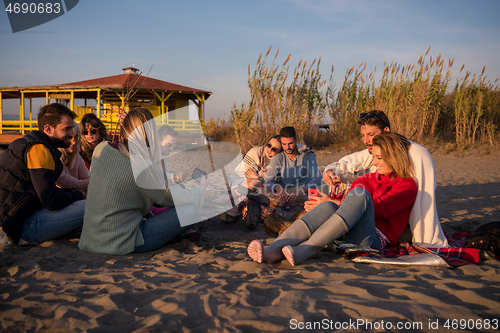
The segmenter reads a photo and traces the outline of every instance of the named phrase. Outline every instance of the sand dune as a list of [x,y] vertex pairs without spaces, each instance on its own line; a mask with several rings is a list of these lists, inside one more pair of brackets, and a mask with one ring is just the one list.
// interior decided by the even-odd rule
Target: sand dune
[[[78,238],[70,236],[33,247],[0,246],[0,328],[5,332],[283,332],[292,330],[307,331],[335,331],[343,327],[345,332],[382,331],[418,331],[425,332],[448,331],[444,324],[456,324],[459,331],[497,331],[500,326],[500,261],[489,260],[477,265],[468,265],[453,269],[445,268],[352,263],[332,252],[324,251],[304,264],[293,268],[285,261],[271,265],[254,263],[246,254],[246,245],[257,237],[269,243],[274,239],[265,233],[261,224],[255,230],[248,230],[242,221],[230,224],[212,219],[195,226],[202,236],[196,243],[183,239],[150,253],[115,256],[82,252],[77,248]],[[463,156],[435,155],[438,181],[438,209],[444,231],[471,231],[480,224],[500,219],[500,154],[496,152],[485,156],[477,156],[472,152]],[[317,154],[320,166],[336,160],[341,154],[321,151]],[[469,328],[460,329],[460,320],[469,320]],[[488,320],[490,329],[484,328]]]

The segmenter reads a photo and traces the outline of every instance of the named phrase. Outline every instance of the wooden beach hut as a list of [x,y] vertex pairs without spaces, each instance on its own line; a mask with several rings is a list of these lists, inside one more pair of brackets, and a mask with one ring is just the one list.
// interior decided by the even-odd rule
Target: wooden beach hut
[[[132,67],[123,68],[123,74],[64,84],[23,87],[0,87],[0,143],[8,143],[30,131],[37,129],[37,121],[33,119],[32,98],[45,98],[45,104],[58,102],[66,105],[81,118],[84,114],[93,112],[103,121],[109,133],[115,129],[120,109],[127,110],[136,107],[144,107],[150,110],[155,117],[162,115],[161,122],[168,124],[181,132],[196,131],[204,127],[205,102],[212,93],[207,91],[184,86],[173,83],[152,78],[141,74],[138,68]],[[3,101],[9,99],[18,99],[20,107],[19,120],[5,120],[3,116]],[[190,100],[194,103],[198,110],[199,120],[190,120],[188,108]],[[74,105],[76,99],[85,101],[83,106]],[[173,117],[168,111],[178,110]]]

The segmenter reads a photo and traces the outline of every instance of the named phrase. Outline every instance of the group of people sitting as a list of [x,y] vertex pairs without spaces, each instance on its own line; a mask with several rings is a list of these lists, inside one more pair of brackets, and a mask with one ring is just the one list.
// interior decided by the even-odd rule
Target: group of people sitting
[[[170,175],[163,161],[172,151],[177,135],[172,128],[162,126],[158,130],[150,111],[136,107],[121,119],[121,140],[108,142],[106,129],[94,114],[85,115],[79,126],[74,120],[77,116],[65,106],[55,103],[41,107],[38,116],[38,129],[15,141],[0,156],[0,244],[36,244],[81,229],[79,248],[87,251],[120,255],[155,250],[187,230],[191,221],[199,221],[199,207],[203,206],[210,177],[200,177],[199,186],[188,189],[174,184],[184,178],[183,174]],[[327,243],[340,238],[359,245],[376,248],[396,245],[403,239],[430,246],[446,247],[447,243],[437,217],[434,193],[436,183],[433,160],[425,148],[397,134],[390,132],[390,122],[381,110],[360,114],[361,135],[368,149],[347,156],[327,167],[322,176],[313,152],[309,147],[298,145],[294,127],[285,127],[264,146],[250,149],[235,172],[248,189],[266,188],[272,195],[285,195],[289,204],[293,202],[303,203],[307,213],[297,220],[267,248],[257,239],[248,244],[248,255],[257,262],[276,262],[284,257],[293,265],[302,262],[316,253]],[[354,182],[342,202],[320,191],[317,197],[308,199],[308,189],[324,189],[326,184],[331,188],[350,177]],[[138,158],[138,148],[145,155]]]
[[[150,145],[143,151],[156,153],[160,158],[170,152],[170,148],[175,142],[176,132],[167,130],[163,137],[168,143],[161,145],[160,140],[147,140],[157,137],[156,124],[147,122],[154,118],[147,109],[137,108],[130,111],[121,121],[121,140],[114,142],[107,141],[107,132],[101,121],[93,114],[84,115],[79,126],[75,121],[76,114],[64,105],[54,103],[40,108],[38,115],[38,129],[12,142],[0,156],[0,244],[32,245],[53,239],[71,232],[81,230],[79,249],[100,253],[119,254],[149,251],[159,248],[187,229],[179,224],[178,215],[188,220],[197,220],[197,211],[195,204],[202,206],[204,198],[204,190],[208,185],[208,179],[202,179],[199,187],[190,190],[170,185],[164,178],[169,173],[159,164],[148,165],[139,176],[134,175],[129,143],[140,144],[141,140],[128,140],[140,133],[150,132],[148,137],[142,137],[142,141]],[[151,212],[154,203],[161,206],[154,216]],[[173,193],[177,193],[176,204],[182,206],[174,208]],[[153,186],[144,186],[144,182],[154,182]]]
[[[322,177],[323,183],[329,186],[327,193],[320,192],[304,203],[306,214],[297,220],[266,248],[260,240],[254,240],[249,244],[247,252],[254,261],[271,263],[285,258],[293,265],[300,263],[314,255],[326,245],[338,239],[357,245],[379,249],[398,245],[402,241],[413,242],[425,247],[448,247],[448,243],[439,223],[435,199],[435,190],[436,184],[434,163],[428,151],[423,147],[398,134],[391,132],[389,119],[383,111],[374,110],[366,113],[361,113],[359,120],[361,135],[367,149],[349,155],[326,167]],[[293,138],[282,140],[283,152],[273,158],[264,179],[272,179],[276,175],[271,166],[280,165],[280,170],[286,174],[290,166],[296,167],[295,158],[289,148]],[[316,175],[315,159],[311,159],[312,173],[302,172],[304,186],[297,193],[303,196],[310,187],[317,189],[315,177],[310,175]],[[343,200],[335,199],[332,192],[339,183],[353,181]],[[291,182],[280,178],[275,188],[294,188],[299,183],[295,178]]]

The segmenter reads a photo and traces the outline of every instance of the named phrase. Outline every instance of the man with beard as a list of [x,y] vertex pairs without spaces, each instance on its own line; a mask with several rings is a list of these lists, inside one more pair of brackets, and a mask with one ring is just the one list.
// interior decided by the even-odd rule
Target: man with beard
[[[437,213],[435,194],[436,182],[434,161],[426,148],[414,142],[410,142],[409,153],[418,186],[418,193],[411,214],[408,226],[400,240],[416,243],[424,247],[448,247],[448,243],[441,227]],[[373,137],[383,132],[391,131],[389,119],[383,111],[373,110],[365,113],[361,113],[358,121],[362,138],[367,149],[346,156],[326,167],[323,176],[323,181],[331,186],[339,182],[352,181],[364,172],[375,172],[377,168],[373,164],[373,157],[371,153]],[[307,202],[312,205],[316,202]]]
[[12,142],[9,146],[0,156],[0,244],[6,244],[10,243],[22,245],[37,244],[60,236],[82,227],[85,205],[83,198],[83,193],[77,190],[66,190],[58,188],[55,183],[64,168],[60,160],[61,154],[57,148],[67,148],[74,136],[73,127],[76,114],[63,105],[55,103],[40,108],[38,115],[38,131],[34,131]]
[[310,147],[306,146],[302,149],[298,149],[295,127],[288,126],[280,129],[280,139],[283,151],[273,157],[270,163],[264,179],[264,185],[268,186],[275,194],[284,195],[287,199],[285,203],[285,208],[289,208],[289,205],[298,197],[299,200],[307,198],[307,188],[315,188],[321,185],[321,173],[318,167],[315,155]]

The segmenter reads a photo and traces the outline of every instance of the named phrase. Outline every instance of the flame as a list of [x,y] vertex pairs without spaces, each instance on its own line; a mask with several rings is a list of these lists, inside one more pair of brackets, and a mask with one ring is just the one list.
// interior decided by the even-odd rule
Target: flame
[[248,203],[245,203],[242,208],[243,219],[246,219],[247,214],[248,210]]

